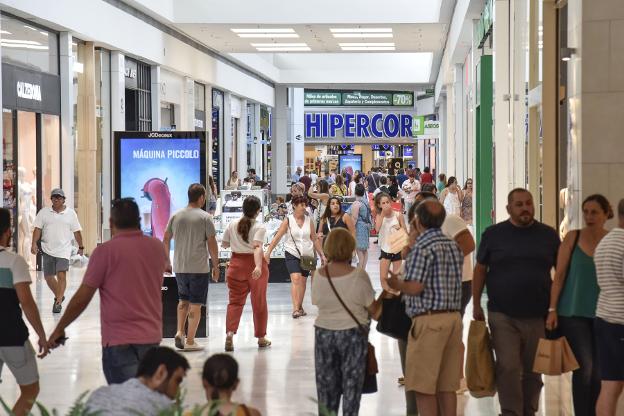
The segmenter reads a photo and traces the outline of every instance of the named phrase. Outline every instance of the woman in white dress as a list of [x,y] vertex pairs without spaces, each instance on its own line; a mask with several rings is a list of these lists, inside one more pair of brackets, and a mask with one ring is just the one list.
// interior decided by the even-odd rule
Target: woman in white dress
[[459,216],[461,215],[461,201],[463,201],[463,193],[460,186],[459,186],[455,177],[451,176],[448,180],[447,184],[440,196],[440,201],[443,204],[447,214],[451,214]]

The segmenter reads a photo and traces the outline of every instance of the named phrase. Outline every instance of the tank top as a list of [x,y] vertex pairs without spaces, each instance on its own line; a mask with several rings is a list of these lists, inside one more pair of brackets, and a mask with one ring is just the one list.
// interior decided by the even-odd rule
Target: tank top
[[298,258],[300,258],[300,254],[306,256],[314,256],[314,247],[310,235],[310,216],[306,215],[304,223],[302,227],[299,227],[296,220],[293,215],[289,215],[287,218],[290,230],[286,230],[285,251]]
[[384,216],[378,235],[380,249],[385,252],[389,253],[390,251],[389,237],[392,232],[392,228],[396,226],[400,225],[397,215],[397,213],[393,213],[393,216],[389,218]]
[[443,204],[447,214],[460,215],[461,213],[461,205],[457,193],[455,193],[448,191]]
[[340,228],[349,229],[344,221],[344,215],[348,215],[343,213],[344,214],[340,217],[336,221],[334,217],[330,217],[328,221],[329,221],[329,225],[327,221],[323,224],[323,234],[325,237],[330,233],[332,229],[336,228]]
[[595,264],[593,258],[587,254],[577,245],[574,249],[570,261],[569,270],[562,293],[558,305],[558,314],[565,317],[577,317],[594,318],[600,289],[597,283],[597,277]]

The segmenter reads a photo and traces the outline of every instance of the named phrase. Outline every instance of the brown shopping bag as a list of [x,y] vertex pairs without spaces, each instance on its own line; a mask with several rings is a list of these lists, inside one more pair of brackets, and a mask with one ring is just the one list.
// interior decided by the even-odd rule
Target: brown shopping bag
[[534,372],[552,376],[561,375],[565,373],[580,368],[565,337],[560,337],[556,339],[547,339],[541,338],[538,344],[533,367]]
[[484,321],[476,321],[472,320],[470,324],[467,345],[467,353],[465,369],[467,386],[472,396],[476,398],[494,396],[496,392],[495,383],[495,366],[489,331]]

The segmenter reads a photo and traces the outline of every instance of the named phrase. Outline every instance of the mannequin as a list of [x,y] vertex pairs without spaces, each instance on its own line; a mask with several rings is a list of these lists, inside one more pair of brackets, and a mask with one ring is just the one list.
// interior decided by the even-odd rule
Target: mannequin
[[17,248],[18,253],[24,258],[29,266],[31,266],[31,255],[30,251],[32,231],[32,223],[31,212],[33,205],[33,200],[34,190],[31,183],[25,181],[26,169],[21,166],[18,169],[18,192],[19,200],[18,204],[19,208],[18,217],[19,237],[18,241],[19,245]]
[[568,188],[561,188],[559,195],[560,200],[559,200],[561,208],[563,209],[564,215],[559,227],[559,232],[561,240],[563,240],[565,236],[571,227],[571,221],[568,210],[569,204],[569,195]]

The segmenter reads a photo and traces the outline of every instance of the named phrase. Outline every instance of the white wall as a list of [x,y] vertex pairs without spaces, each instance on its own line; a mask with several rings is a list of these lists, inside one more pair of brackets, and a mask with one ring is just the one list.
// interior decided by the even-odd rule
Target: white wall
[[38,17],[37,22],[58,30],[71,31],[72,35],[86,41],[93,41],[98,45],[130,55],[190,77],[200,82],[213,85],[241,96],[274,107],[274,88],[265,83],[176,39],[139,19],[101,0],[84,1],[66,0],[57,0],[52,3],[45,0],[0,0],[0,7],[17,15]]

